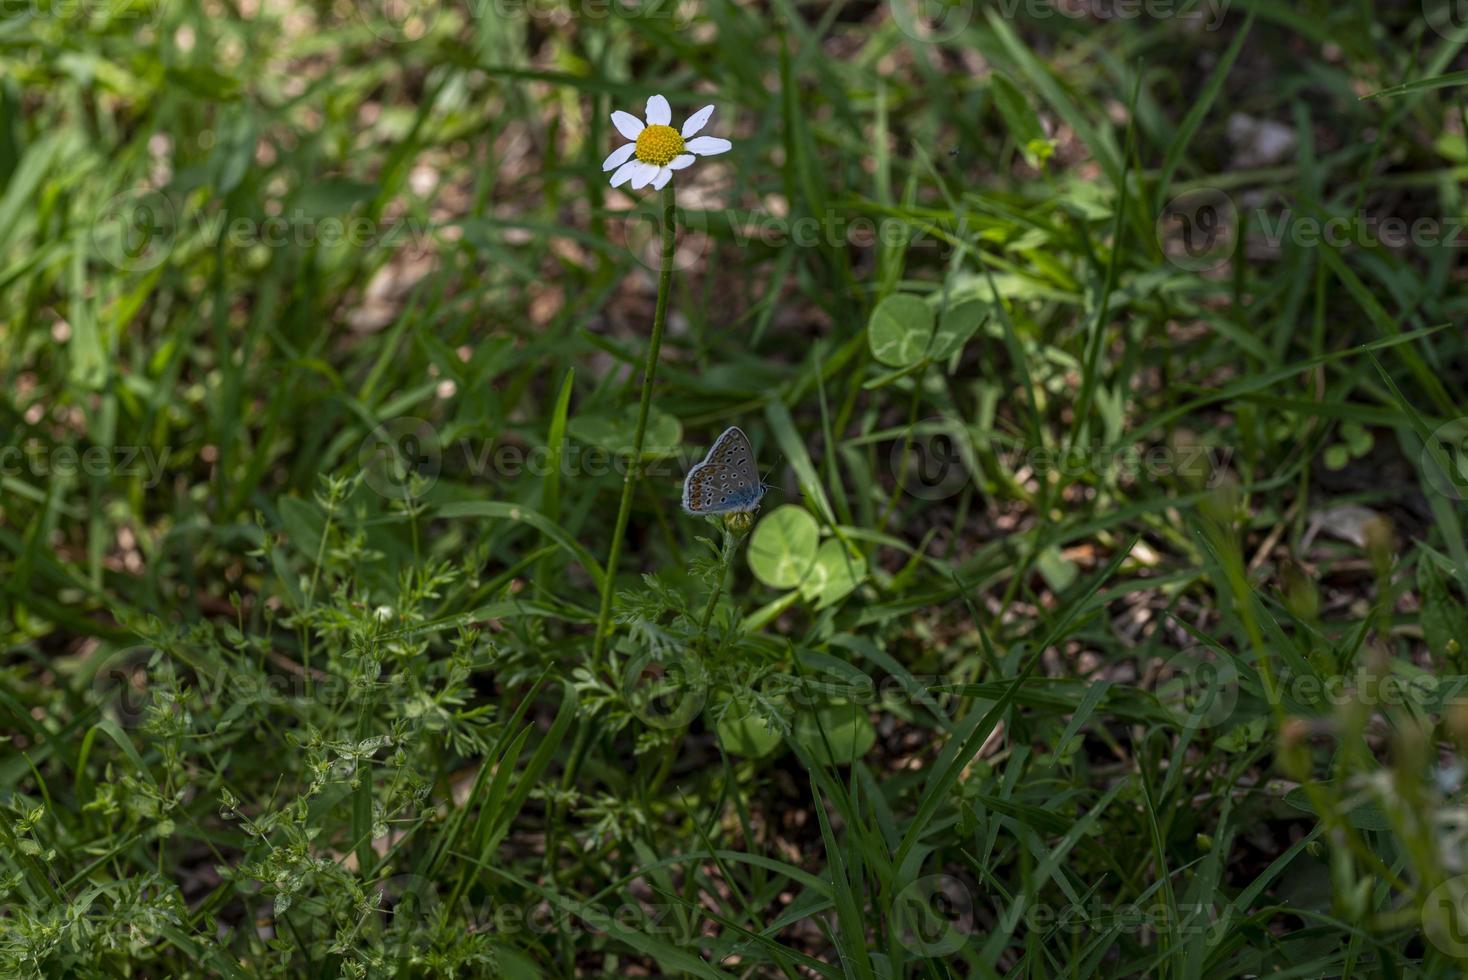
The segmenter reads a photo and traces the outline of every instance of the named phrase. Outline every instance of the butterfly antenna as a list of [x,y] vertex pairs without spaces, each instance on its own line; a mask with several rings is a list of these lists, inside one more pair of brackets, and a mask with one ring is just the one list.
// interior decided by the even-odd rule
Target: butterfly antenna
[[[783,494],[790,495],[790,491],[785,488],[775,485],[769,483],[762,478],[761,483],[766,489],[777,490]],[[766,475],[772,474],[778,467],[783,458],[783,454],[777,458],[776,463],[766,472]],[[806,496],[803,492],[797,491],[794,496],[802,498]]]
[[[772,474],[778,467],[780,462],[783,461],[783,454],[781,454],[769,470],[767,470],[765,476]],[[779,489],[784,492],[783,488],[775,487],[768,483],[762,476],[761,481],[762,485],[775,489]]]

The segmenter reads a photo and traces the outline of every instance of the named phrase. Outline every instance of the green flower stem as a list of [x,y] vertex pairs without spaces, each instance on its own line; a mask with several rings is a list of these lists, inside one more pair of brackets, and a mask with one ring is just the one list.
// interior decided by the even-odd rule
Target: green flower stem
[[[699,652],[707,654],[709,645],[707,636],[712,617],[732,565],[737,543],[748,531],[747,523],[736,528],[736,524],[726,517],[718,577],[712,590],[700,623],[697,642]],[[664,750],[658,770],[648,786],[647,798],[651,799],[661,787],[670,772],[678,751],[688,730],[688,725],[684,725],[677,738],[670,740]]]
[[673,267],[675,231],[674,191],[671,183],[662,190],[663,219],[662,223],[660,275],[652,334],[648,346],[631,458],[628,463],[619,507],[606,564],[600,600],[600,608],[594,641],[593,662],[600,665],[611,625],[612,599],[616,572],[622,541],[625,535],[638,476],[653,387],[665,324]]
[[718,599],[722,593],[733,558],[736,536],[734,530],[726,525],[724,532],[724,538],[719,575],[708,601],[699,628],[699,643],[704,650],[708,649],[707,633]]

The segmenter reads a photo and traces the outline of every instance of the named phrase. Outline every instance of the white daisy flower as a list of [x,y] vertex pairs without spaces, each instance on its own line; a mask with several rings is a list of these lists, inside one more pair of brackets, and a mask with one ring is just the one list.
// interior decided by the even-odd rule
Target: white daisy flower
[[732,144],[726,139],[696,135],[708,121],[715,107],[711,104],[690,115],[680,130],[672,128],[670,104],[662,95],[653,95],[646,104],[646,124],[629,113],[618,110],[611,114],[612,123],[625,138],[635,141],[616,148],[604,161],[603,171],[614,171],[609,182],[614,188],[630,181],[632,189],[640,189],[650,184],[655,189],[662,189],[671,179],[674,171],[684,169],[693,163],[696,157],[721,154],[731,149]]

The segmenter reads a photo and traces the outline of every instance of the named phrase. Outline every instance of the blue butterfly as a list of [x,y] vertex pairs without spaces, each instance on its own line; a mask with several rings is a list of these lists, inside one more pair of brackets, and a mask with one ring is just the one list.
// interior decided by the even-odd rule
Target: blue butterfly
[[768,485],[760,479],[752,446],[744,432],[737,427],[730,427],[719,436],[703,461],[692,467],[685,478],[682,501],[684,509],[692,514],[748,513],[757,510]]

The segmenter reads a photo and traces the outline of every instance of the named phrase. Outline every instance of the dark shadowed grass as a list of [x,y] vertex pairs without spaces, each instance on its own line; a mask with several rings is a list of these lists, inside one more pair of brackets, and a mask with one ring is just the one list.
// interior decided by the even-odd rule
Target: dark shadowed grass
[[[0,630],[0,974],[20,976],[1455,976],[1468,952],[1460,687],[1468,632],[1464,380],[1462,31],[1416,4],[1231,4],[1219,15],[1063,16],[1047,4],[950,4],[942,24],[914,24],[911,3],[591,5],[213,7],[174,3],[14,8],[0,22]],[[605,186],[613,107],[637,111],[657,91],[680,118],[706,103],[734,149],[679,176],[677,271],[627,536],[607,561],[656,296],[657,197]],[[748,534],[680,511],[679,481],[721,430],[748,431],[773,489]],[[604,657],[591,655],[602,584],[611,581],[615,630]]]

